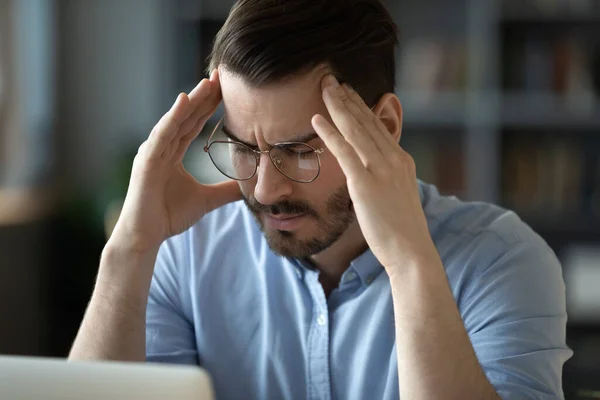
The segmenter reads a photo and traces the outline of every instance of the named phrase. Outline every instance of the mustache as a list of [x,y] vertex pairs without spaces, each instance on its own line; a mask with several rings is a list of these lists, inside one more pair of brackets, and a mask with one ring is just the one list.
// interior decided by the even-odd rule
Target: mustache
[[315,211],[310,206],[305,203],[285,200],[269,205],[260,204],[255,198],[250,198],[243,194],[243,199],[247,207],[256,214],[263,212],[275,215],[282,214],[306,214],[314,217],[318,217]]

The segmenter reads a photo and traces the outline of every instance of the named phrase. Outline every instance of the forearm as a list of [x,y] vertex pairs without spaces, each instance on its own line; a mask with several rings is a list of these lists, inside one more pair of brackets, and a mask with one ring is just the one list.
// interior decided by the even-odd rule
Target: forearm
[[394,307],[399,378],[401,397],[415,400],[424,399],[500,399],[489,382],[480,366],[451,291],[441,261],[437,260],[433,262],[423,263],[413,263],[402,268],[402,272],[391,277],[391,283]]
[[109,242],[103,252],[95,288],[78,333],[69,355],[69,360],[102,360],[145,361],[145,322],[147,302],[154,264],[156,260],[158,250],[141,253],[133,252]]

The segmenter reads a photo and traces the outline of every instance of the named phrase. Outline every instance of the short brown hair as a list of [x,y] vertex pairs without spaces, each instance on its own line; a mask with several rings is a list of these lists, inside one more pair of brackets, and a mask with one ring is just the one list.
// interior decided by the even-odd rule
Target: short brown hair
[[238,0],[234,5],[225,23],[215,38],[212,51],[208,59],[210,71],[222,64],[231,72],[241,77],[251,85],[256,86],[272,83],[299,73],[307,72],[321,63],[327,63],[339,80],[349,83],[364,99],[370,106],[374,105],[383,94],[395,91],[395,48],[398,42],[397,27],[389,13],[379,0]]

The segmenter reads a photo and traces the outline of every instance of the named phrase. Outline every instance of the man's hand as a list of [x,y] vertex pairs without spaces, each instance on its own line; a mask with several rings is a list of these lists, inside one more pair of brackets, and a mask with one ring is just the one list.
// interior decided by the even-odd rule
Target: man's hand
[[313,126],[338,161],[347,179],[349,193],[353,201],[358,221],[366,240],[374,254],[385,268],[390,279],[395,319],[400,397],[414,399],[452,399],[457,398],[500,399],[480,367],[449,286],[443,266],[429,232],[419,195],[414,161],[398,144],[381,121],[364,103],[358,94],[346,85],[338,86],[333,76],[323,79],[323,98],[336,127],[332,126],[323,116],[317,115],[313,118]]
[[200,185],[184,168],[182,162],[185,153],[208,119],[214,112],[221,100],[218,72],[214,71],[209,79],[203,79],[189,95],[181,93],[172,107],[161,119],[152,131],[147,141],[142,144],[135,159],[127,195],[120,217],[102,255],[94,292],[76,339],[69,355],[70,360],[88,360],[93,359],[139,361],[145,361],[145,320],[149,289],[159,247],[165,239],[188,229],[206,213],[222,205],[241,198],[238,184],[234,181],[212,186]]
[[206,213],[227,203],[241,198],[238,184],[234,181],[212,186],[200,185],[184,168],[182,162],[184,155],[193,139],[197,136],[210,116],[214,113],[221,99],[218,71],[214,70],[210,79],[203,79],[190,94],[181,93],[170,110],[164,115],[152,131],[149,137],[140,147],[134,162],[128,191],[121,214],[111,238],[121,246],[141,252],[156,248],[167,238],[187,230]]
[[346,84],[340,86],[333,75],[327,75],[322,82],[323,98],[335,126],[330,123],[321,115],[315,115],[312,121],[314,128],[338,161],[347,179],[348,188],[362,232],[370,248],[389,274],[397,272],[404,261],[411,261],[438,256],[431,239],[420,200],[418,189],[415,164],[411,156],[403,150],[381,121],[362,100],[359,95]]

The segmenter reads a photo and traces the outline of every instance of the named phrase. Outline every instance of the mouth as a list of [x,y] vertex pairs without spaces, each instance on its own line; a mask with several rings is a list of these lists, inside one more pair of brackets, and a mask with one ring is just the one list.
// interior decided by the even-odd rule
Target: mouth
[[290,214],[279,214],[275,215],[268,213],[263,214],[265,225],[274,230],[285,231],[290,231],[298,229],[301,225],[307,218],[307,214],[288,215]]

